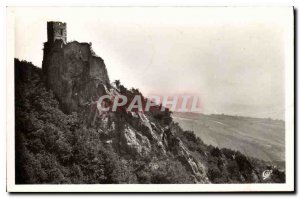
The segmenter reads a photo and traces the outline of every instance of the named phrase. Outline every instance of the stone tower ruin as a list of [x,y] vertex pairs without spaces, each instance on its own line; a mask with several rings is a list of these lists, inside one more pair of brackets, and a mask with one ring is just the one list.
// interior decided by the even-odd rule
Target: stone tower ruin
[[47,28],[48,42],[49,44],[53,44],[56,40],[62,40],[65,45],[67,42],[67,29],[66,31],[67,26],[66,23],[58,22],[50,21],[52,22],[47,22]]

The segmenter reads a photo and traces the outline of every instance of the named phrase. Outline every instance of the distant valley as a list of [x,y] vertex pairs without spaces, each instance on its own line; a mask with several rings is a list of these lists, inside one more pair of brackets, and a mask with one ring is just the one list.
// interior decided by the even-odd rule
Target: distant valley
[[182,113],[174,112],[173,117],[174,121],[179,123],[184,130],[189,130],[194,131],[196,135],[202,139],[205,143],[222,148],[229,148],[234,150],[238,150],[247,155],[258,158],[263,160],[276,162],[282,164],[285,160],[285,125],[284,121],[278,120],[234,116],[224,115],[208,115],[192,113]]

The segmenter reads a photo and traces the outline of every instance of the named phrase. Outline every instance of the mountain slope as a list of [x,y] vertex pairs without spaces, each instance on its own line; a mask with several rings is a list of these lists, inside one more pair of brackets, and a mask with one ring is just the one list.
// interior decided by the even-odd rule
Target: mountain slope
[[[115,96],[119,94],[125,95],[131,100],[136,95],[140,95],[144,103],[148,100],[136,89],[128,89],[119,83],[111,84],[108,77],[105,73],[106,69],[103,61],[93,62],[95,56],[89,45],[73,42],[67,45],[57,44],[44,52],[43,71],[29,63],[24,61],[15,60],[16,91],[16,183],[23,183],[164,183],[245,183],[268,182],[285,182],[285,173],[268,163],[246,156],[237,151],[222,149],[207,145],[191,131],[185,131],[176,123],[172,121],[171,112],[167,109],[162,112],[154,108],[150,112],[126,111],[126,106],[120,108],[115,112],[102,112],[97,105],[97,98],[104,94]],[[262,177],[262,171],[273,169],[273,174],[265,181]],[[106,100],[104,105],[110,104],[112,100]],[[83,56],[82,45],[85,51]]]
[[[206,178],[195,178],[194,173],[189,167],[189,163],[179,156],[183,146],[175,142],[168,141],[168,150],[163,150],[157,145],[158,141],[154,140],[155,136],[151,137],[141,120],[129,117],[121,112],[104,118],[98,117],[92,126],[86,122],[86,111],[67,114],[60,110],[60,104],[51,90],[47,91],[42,80],[42,73],[40,69],[26,62],[15,61],[16,72],[16,183],[135,183],[184,183],[207,182]],[[172,130],[168,130],[168,138],[173,138]],[[135,130],[131,123],[135,123]],[[163,116],[160,121],[164,122]]]

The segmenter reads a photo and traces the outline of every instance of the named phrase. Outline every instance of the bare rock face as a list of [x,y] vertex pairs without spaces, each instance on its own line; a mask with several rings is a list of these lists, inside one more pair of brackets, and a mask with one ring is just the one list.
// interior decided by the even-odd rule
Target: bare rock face
[[109,79],[104,61],[92,52],[91,45],[87,43],[71,42],[66,44],[61,40],[57,40],[53,43],[45,43],[43,66],[43,70],[46,86],[53,91],[55,95],[59,100],[63,111],[67,113],[76,112],[81,112],[88,121],[90,125],[94,125],[100,133],[105,133],[110,136],[110,139],[104,140],[105,144],[112,144],[116,149],[132,156],[146,156],[152,152],[160,156],[167,156],[167,152],[171,153],[182,162],[194,177],[196,182],[208,183],[204,167],[201,163],[194,159],[188,150],[176,134],[176,129],[169,126],[163,126],[150,119],[150,115],[140,112],[109,112],[101,111],[103,105],[96,103],[101,95],[111,95],[111,99],[118,95],[122,94],[120,90],[110,84]]
[[47,87],[51,89],[58,98],[61,104],[63,110],[67,113],[78,110],[80,106],[84,106],[86,103],[97,100],[97,96],[102,96],[105,92],[103,84],[109,86],[109,79],[104,61],[101,58],[94,55],[91,49],[91,45],[87,43],[72,42],[65,44],[60,40],[56,40],[53,44],[45,43],[43,63],[43,70]]
[[143,155],[147,155],[151,150],[151,146],[150,142],[147,137],[144,136],[140,133],[136,131],[130,127],[126,127],[124,131],[122,133],[122,140],[121,142],[122,146],[128,150],[128,152],[133,152],[134,154]]
[[194,159],[190,152],[178,137],[177,138],[176,131],[176,127],[170,127],[165,130],[166,145],[167,149],[171,149],[173,153],[177,155],[181,160],[182,162],[193,174],[197,183],[209,183],[209,180],[206,175],[206,171],[204,166],[201,162]]

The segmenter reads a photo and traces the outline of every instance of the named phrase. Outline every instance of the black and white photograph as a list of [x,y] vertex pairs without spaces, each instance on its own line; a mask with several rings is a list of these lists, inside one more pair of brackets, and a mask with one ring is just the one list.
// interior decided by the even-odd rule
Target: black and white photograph
[[79,7],[18,7],[8,6],[7,11],[7,86],[9,99],[7,106],[7,188],[9,192],[193,192],[294,191],[294,7]]

